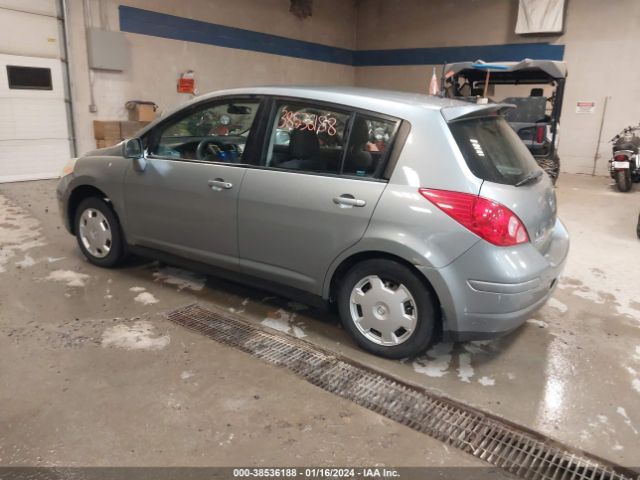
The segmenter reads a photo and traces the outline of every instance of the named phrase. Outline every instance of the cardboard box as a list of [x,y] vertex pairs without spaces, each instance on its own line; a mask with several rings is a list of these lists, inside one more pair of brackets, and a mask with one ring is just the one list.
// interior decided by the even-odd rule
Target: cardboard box
[[136,104],[132,108],[128,110],[129,118],[130,121],[149,122],[153,121],[155,118],[155,113],[153,105],[147,104]]
[[100,139],[96,140],[96,144],[97,148],[105,148],[110,147],[116,145],[121,142],[121,139],[117,138],[112,138],[110,139]]
[[150,122],[144,121],[145,122],[137,121],[121,121],[120,124],[120,137],[124,139],[134,138],[137,132]]
[[120,123],[119,121],[98,121],[96,120],[93,122],[94,126],[94,139],[99,140],[121,138]]

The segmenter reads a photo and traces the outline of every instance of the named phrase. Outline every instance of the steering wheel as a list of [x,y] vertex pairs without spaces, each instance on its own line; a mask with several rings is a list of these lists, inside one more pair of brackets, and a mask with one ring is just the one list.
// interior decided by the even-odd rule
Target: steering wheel
[[215,140],[208,138],[210,139],[204,139],[201,141],[199,143],[196,150],[196,158],[199,160],[206,160],[209,155],[216,155],[215,151],[212,151],[211,146],[214,145],[219,148]]

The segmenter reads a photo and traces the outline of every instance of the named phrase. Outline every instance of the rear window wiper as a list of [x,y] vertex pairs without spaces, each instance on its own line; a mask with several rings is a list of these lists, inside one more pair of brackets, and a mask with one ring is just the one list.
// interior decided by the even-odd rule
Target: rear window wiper
[[532,172],[523,178],[523,179],[514,185],[517,187],[519,187],[539,178],[543,175],[543,171],[541,170],[537,170],[533,172]]

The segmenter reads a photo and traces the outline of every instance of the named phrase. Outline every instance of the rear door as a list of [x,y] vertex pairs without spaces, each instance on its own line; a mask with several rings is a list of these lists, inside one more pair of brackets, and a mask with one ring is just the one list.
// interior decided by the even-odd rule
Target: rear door
[[479,193],[483,197],[491,199],[503,204],[513,211],[525,225],[532,243],[540,252],[545,252],[548,248],[557,213],[555,192],[551,180],[537,164],[527,148],[503,118],[499,116],[471,118],[454,121],[449,124],[454,137],[471,171],[478,177],[484,180]]
[[[396,120],[367,115],[336,107],[326,106],[303,100],[281,100],[274,105],[264,153],[259,164],[247,170],[240,194],[238,213],[239,223],[239,248],[241,269],[247,273],[319,295],[328,266],[339,254],[362,238],[379,198],[387,184],[381,174],[397,124]],[[375,129],[383,128],[392,134],[386,137],[386,144],[375,141]]]

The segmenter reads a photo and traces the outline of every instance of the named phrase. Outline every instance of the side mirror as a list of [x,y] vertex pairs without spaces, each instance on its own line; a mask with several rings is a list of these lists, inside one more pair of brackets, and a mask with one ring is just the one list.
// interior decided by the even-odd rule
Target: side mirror
[[143,148],[141,140],[138,138],[134,138],[126,141],[124,145],[124,155],[126,158],[137,159],[143,157]]
[[133,159],[133,167],[135,171],[142,172],[146,169],[146,161],[141,140],[137,138],[127,140],[124,144],[123,149],[124,150],[123,154],[125,158]]

